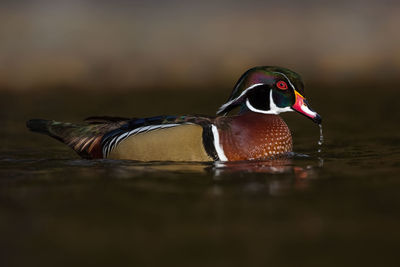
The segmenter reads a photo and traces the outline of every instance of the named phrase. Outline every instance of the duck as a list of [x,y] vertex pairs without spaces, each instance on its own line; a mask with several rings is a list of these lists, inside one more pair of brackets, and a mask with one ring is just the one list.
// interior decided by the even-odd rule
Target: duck
[[105,159],[147,161],[173,161],[196,162],[262,160],[287,156],[292,152],[293,144],[290,129],[279,114],[285,112],[296,112],[310,119],[315,123],[322,124],[321,116],[312,109],[305,97],[304,84],[300,75],[286,68],[274,66],[257,66],[248,70],[238,79],[227,101],[220,106],[215,116],[199,115],[188,115],[176,116],[166,115],[143,118],[132,118],[101,116],[96,116],[85,119],[83,123],[73,123],[39,119],[30,119],[26,124],[31,131],[44,134],[59,140],[71,148],[81,157],[87,159]]

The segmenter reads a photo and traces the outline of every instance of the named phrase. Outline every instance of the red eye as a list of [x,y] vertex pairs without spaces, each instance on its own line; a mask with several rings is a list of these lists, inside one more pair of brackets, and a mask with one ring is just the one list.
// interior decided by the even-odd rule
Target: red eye
[[276,84],[277,88],[282,89],[280,90],[284,90],[288,89],[288,87],[286,83],[287,82],[282,81],[278,81]]

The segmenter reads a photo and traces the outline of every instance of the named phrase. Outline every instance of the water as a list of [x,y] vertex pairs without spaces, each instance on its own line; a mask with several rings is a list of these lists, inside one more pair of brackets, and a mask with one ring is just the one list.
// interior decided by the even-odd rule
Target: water
[[[361,96],[355,89],[341,92],[321,88],[311,92],[312,107],[322,115],[324,122],[323,150],[318,152],[316,124],[296,113],[282,114],[293,133],[295,152],[291,158],[272,161],[221,163],[182,163],[160,162],[144,163],[128,161],[98,160],[90,161],[81,159],[59,143],[44,136],[28,132],[23,125],[28,118],[50,118],[72,122],[91,115],[148,116],[162,114],[202,113],[211,114],[225,100],[228,89],[219,94],[207,91],[185,93],[116,93],[111,96],[91,93],[63,92],[18,95],[6,94],[1,95],[0,198],[0,266],[112,266],[328,266],[397,266],[400,235],[400,182],[399,173],[400,145],[397,102],[394,91],[374,97],[374,110]],[[342,103],[340,110],[335,103]]]
[[324,140],[323,135],[323,131],[322,124],[317,125],[319,126],[320,132],[320,136],[318,141],[318,145],[321,146],[323,145]]

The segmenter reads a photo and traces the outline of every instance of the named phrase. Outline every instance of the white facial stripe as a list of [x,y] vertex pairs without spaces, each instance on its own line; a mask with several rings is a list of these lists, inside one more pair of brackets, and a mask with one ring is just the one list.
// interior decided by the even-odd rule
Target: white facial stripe
[[277,106],[274,102],[273,97],[273,92],[271,89],[270,94],[270,110],[272,110],[276,112],[275,114],[278,114],[284,112],[292,111],[293,110],[289,107],[281,108]]
[[278,114],[274,111],[270,110],[264,111],[266,110],[261,110],[254,108],[250,103],[248,98],[246,101],[246,106],[252,111],[257,113],[268,114]]
[[270,94],[270,110],[266,111],[264,110],[260,110],[253,107],[249,101],[249,99],[246,100],[246,105],[251,111],[264,114],[278,114],[284,112],[289,112],[294,111],[289,107],[281,108],[276,105],[273,100],[272,93],[273,93],[271,89]]
[[224,153],[223,149],[220,143],[218,130],[215,125],[211,125],[211,127],[214,139],[214,146],[220,161],[229,161]]
[[250,90],[257,86],[263,85],[263,83],[258,83],[256,84],[255,84],[247,88],[237,97],[235,99],[231,100],[228,102],[224,104],[218,109],[217,114],[223,111],[223,110],[234,102],[241,98],[244,95]]

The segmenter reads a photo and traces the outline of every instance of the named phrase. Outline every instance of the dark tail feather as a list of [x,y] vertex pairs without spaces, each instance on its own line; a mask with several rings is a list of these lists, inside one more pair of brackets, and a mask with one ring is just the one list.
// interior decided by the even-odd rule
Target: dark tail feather
[[69,123],[64,123],[51,120],[36,119],[32,119],[27,121],[26,125],[31,131],[36,132],[50,136],[65,143],[66,143],[70,140],[67,140],[79,136],[76,134],[71,133],[71,130],[76,129],[80,126]]
[[32,131],[50,135],[49,130],[49,126],[51,122],[52,121],[40,119],[31,119],[26,122],[26,126]]
[[33,119],[26,122],[26,126],[32,131],[48,135],[66,144],[78,153],[82,158],[101,158],[103,157],[102,153],[101,142],[103,135],[108,132],[119,127],[121,123],[85,124],[81,125],[70,123],[57,122],[52,120]]

